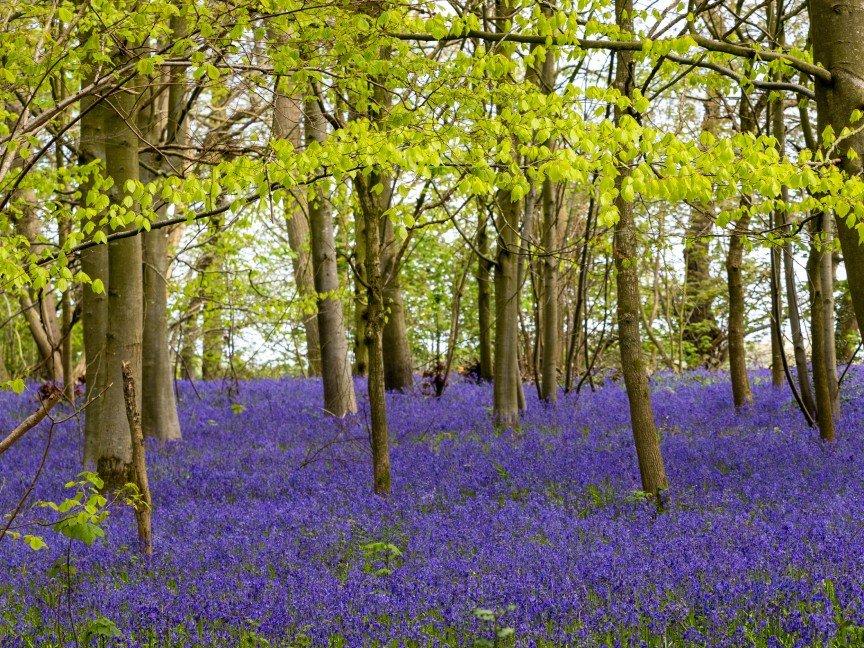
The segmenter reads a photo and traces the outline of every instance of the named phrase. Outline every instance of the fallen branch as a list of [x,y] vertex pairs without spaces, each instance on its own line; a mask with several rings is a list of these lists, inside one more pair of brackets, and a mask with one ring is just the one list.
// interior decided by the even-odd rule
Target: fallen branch
[[62,391],[55,388],[51,392],[48,398],[42,400],[39,409],[24,420],[10,433],[0,442],[0,456],[4,453],[30,430],[43,420],[51,410],[62,398]]

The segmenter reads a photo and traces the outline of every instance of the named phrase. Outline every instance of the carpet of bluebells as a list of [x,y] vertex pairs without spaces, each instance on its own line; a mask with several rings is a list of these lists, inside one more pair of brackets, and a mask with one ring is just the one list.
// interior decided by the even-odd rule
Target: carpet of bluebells
[[[72,644],[68,629],[88,619],[106,617],[124,634],[106,645],[135,646],[596,646],[795,646],[860,645],[864,611],[864,371],[852,370],[846,378],[838,442],[828,447],[805,425],[786,388],[773,389],[764,373],[753,373],[755,405],[736,417],[726,375],[709,373],[654,377],[653,400],[672,488],[661,516],[641,497],[625,394],[614,382],[564,398],[555,408],[539,404],[528,385],[528,408],[520,432],[495,432],[490,423],[491,387],[457,381],[439,399],[423,393],[388,395],[394,494],[386,501],[371,495],[370,460],[361,386],[361,414],[338,422],[320,412],[321,386],[311,379],[180,385],[183,441],[149,448],[150,481],[154,496],[155,555],[147,561],[137,553],[133,513],[121,507],[106,522],[107,537],[90,548],[45,532],[49,548],[34,552],[20,542],[0,541],[0,646]],[[33,500],[62,498],[64,483],[80,472],[81,424],[73,419],[57,427]],[[42,424],[0,460],[0,511],[10,511],[29,483],[42,457],[49,426]],[[8,430],[34,407],[32,396],[0,395],[0,430]],[[73,576],[51,567],[68,559],[77,568]],[[22,518],[45,516],[45,509],[27,509]]]

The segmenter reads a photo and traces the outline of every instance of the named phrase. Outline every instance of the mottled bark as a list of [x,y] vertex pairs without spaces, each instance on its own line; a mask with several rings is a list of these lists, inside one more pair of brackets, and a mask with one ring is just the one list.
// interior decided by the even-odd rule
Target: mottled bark
[[385,386],[386,390],[409,391],[413,388],[413,361],[409,341],[405,307],[399,280],[399,268],[397,256],[398,242],[394,235],[392,224],[389,219],[385,219],[383,225],[382,276],[384,280],[384,295],[386,319],[383,331]]
[[813,228],[813,235],[807,268],[811,299],[811,359],[816,405],[816,417],[821,439],[833,442],[835,435],[832,403],[828,373],[829,369],[825,352],[825,318],[822,310],[824,306],[821,266],[821,252],[818,248],[816,240],[822,226],[820,217]]
[[[86,402],[84,432],[84,464],[95,462],[97,441],[102,424],[103,394],[106,384],[106,369],[105,346],[107,326],[107,291],[109,287],[108,266],[108,245],[98,245],[83,251],[80,257],[82,271],[92,280],[100,280],[105,289],[97,294],[89,285],[83,286],[81,317],[85,360]],[[95,98],[87,97],[81,100],[81,111],[84,115],[81,120],[81,132],[79,150],[79,161],[83,164],[99,161],[104,165],[105,155],[104,104],[88,110]],[[92,214],[92,221],[98,221],[101,214]],[[81,193],[86,196],[86,191]]]
[[[631,171],[622,160],[616,179],[618,195],[614,201],[619,215],[614,228],[613,246],[616,274],[618,331],[621,362],[629,404],[631,420],[643,491],[656,498],[657,505],[661,506],[661,492],[669,488],[653,414],[640,333],[641,305],[639,282],[637,233],[632,204],[622,198],[620,189]],[[616,53],[616,62],[614,86],[624,96],[630,96],[634,85],[634,64],[632,52],[621,50]],[[616,23],[624,32],[633,32],[633,0],[615,0]],[[626,109],[616,105],[614,113],[615,123],[620,127],[633,118]]]
[[[494,274],[495,321],[493,403],[493,418],[496,424],[503,427],[514,427],[518,425],[522,394],[519,361],[519,296],[520,252],[519,248],[520,234],[525,224],[521,222],[523,201],[514,199],[509,188],[498,189],[495,197],[497,241]],[[495,8],[496,14],[496,30],[506,31],[514,9],[507,0],[497,0]]]
[[[734,406],[737,411],[752,402],[752,393],[747,372],[746,360],[745,333],[745,303],[742,271],[745,233],[749,225],[750,219],[749,207],[750,203],[749,197],[743,196],[741,203],[744,212],[736,223],[730,236],[726,262],[729,311],[728,320],[728,348],[730,377]],[[752,132],[755,128],[755,116],[748,97],[743,96],[739,106],[740,128],[742,132]]]
[[[861,175],[864,156],[864,133],[849,123],[851,113],[864,107],[864,0],[851,0],[841,3],[830,0],[812,0],[808,4],[810,15],[810,39],[813,44],[814,62],[831,71],[832,79],[830,84],[819,79],[815,81],[819,136],[829,125],[837,135],[847,126],[852,126],[852,134],[838,142],[832,157],[841,160],[841,167],[851,175]],[[857,219],[837,218],[836,233],[842,250],[853,306],[859,326],[864,320],[864,251],[856,227]],[[854,149],[857,154],[852,160],[846,154],[849,149]]]
[[[142,233],[142,268],[143,310],[141,407],[140,414],[143,434],[167,441],[181,438],[174,385],[174,372],[168,337],[168,228],[162,228]],[[179,122],[185,103],[185,68],[172,68],[166,80],[168,86],[165,105],[156,97],[152,97],[146,109],[139,114],[140,132],[148,136],[149,141],[154,144],[182,145],[186,144],[186,129]],[[151,169],[161,168],[167,175],[180,169],[182,162],[174,158],[164,159],[149,151],[143,154],[139,171],[141,182],[153,181]],[[183,24],[176,19],[172,23],[173,32],[185,31]],[[167,205],[157,211],[159,220],[167,216]]]
[[[689,347],[696,365],[715,368],[722,360],[722,344],[723,334],[718,325],[714,311],[714,283],[710,271],[709,243],[714,219],[713,206],[692,206],[684,240],[684,258],[685,266],[684,289],[686,309],[682,339]],[[712,91],[703,103],[704,112],[701,127],[702,131],[714,135],[720,131],[720,97]]]
[[496,197],[497,211],[497,248],[494,272],[495,304],[495,341],[494,348],[493,417],[496,423],[504,427],[512,427],[519,424],[519,384],[521,380],[518,358],[518,280],[517,276],[518,250],[518,225],[520,213],[520,203],[511,199],[509,190],[501,190]]
[[[341,298],[339,294],[339,282],[332,212],[322,190],[308,199],[309,221],[313,271],[317,301],[317,316],[324,395],[324,408],[338,418],[357,411],[357,407],[349,359]],[[305,131],[307,144],[314,142],[323,142],[326,137],[326,126],[317,101],[313,97],[305,103]]]
[[[299,197],[295,200],[285,200],[284,207],[286,228],[292,254],[292,267],[298,295],[304,310],[310,302],[315,302],[315,287],[311,259],[311,248],[306,202]],[[297,151],[301,148],[303,131],[302,98],[288,96],[277,87],[273,107],[273,137],[277,139],[288,139]],[[307,351],[308,371],[309,375],[321,375],[321,353],[316,309],[310,313],[304,312],[302,323],[304,331]]]
[[846,363],[850,362],[860,340],[860,335],[847,282],[838,282],[841,296],[838,303],[836,333],[838,361]]
[[833,261],[834,227],[835,220],[832,213],[823,213],[821,226],[822,232],[822,242],[819,269],[821,284],[821,309],[823,320],[823,349],[827,383],[831,401],[832,412],[837,417],[840,408],[835,329],[834,267]]
[[[132,456],[130,429],[125,413],[122,375],[122,365],[127,362],[137,383],[141,381],[142,326],[143,312],[141,236],[112,240],[108,245],[108,272],[109,280],[105,352],[107,389],[94,456],[98,472],[109,489],[118,487],[130,481]],[[135,123],[136,95],[130,91],[115,94],[105,112],[105,146],[106,168],[114,182],[111,192],[111,200],[121,206],[126,193],[126,182],[139,180],[138,139],[133,129]]]
[[373,488],[377,494],[385,496],[390,493],[391,487],[388,430],[386,415],[383,348],[384,308],[384,288],[381,273],[381,223],[384,216],[379,197],[371,190],[379,180],[373,172],[368,179],[355,179],[355,186],[364,219],[364,228],[366,285],[365,343],[368,360],[368,384],[370,432],[373,460]]
[[477,238],[477,249],[481,256],[478,256],[476,276],[477,284],[478,327],[479,380],[487,382],[493,380],[492,314],[492,275],[493,265],[488,258],[490,253],[487,216],[482,206],[479,215],[479,224]]

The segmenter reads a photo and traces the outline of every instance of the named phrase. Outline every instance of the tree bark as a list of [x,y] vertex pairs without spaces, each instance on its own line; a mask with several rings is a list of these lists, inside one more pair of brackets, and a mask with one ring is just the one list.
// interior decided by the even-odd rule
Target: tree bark
[[838,361],[845,363],[850,362],[858,344],[860,337],[847,282],[839,282],[841,293],[838,309],[836,333]]
[[[810,37],[813,44],[814,62],[831,71],[832,81],[829,85],[818,78],[815,83],[819,138],[827,126],[831,126],[835,134],[839,134],[849,123],[852,111],[861,109],[864,104],[864,85],[861,81],[864,76],[864,1],[852,0],[839,4],[830,0],[812,0],[808,4],[810,16]],[[853,306],[859,326],[864,319],[864,249],[861,245],[855,222],[847,222],[846,218],[837,218],[836,233],[842,250]],[[861,175],[864,156],[864,134],[852,124],[853,134],[839,142],[833,155],[841,160],[841,167],[851,175]],[[846,152],[851,148],[859,155],[850,160]]]
[[[108,245],[97,245],[83,251],[80,257],[82,271],[92,280],[100,280],[105,288],[100,292],[95,292],[88,284],[82,288],[82,327],[85,362],[86,399],[83,460],[85,465],[95,461],[98,441],[102,427],[103,395],[106,385],[106,363],[105,349],[107,326],[107,291],[109,287],[108,264]],[[89,96],[81,100],[81,131],[79,153],[79,163],[84,164],[99,161],[104,164],[105,158],[105,103],[88,110],[96,98]],[[97,223],[102,215],[94,213],[89,218]],[[82,195],[87,196],[86,191],[82,191]]]
[[[168,338],[168,229],[158,229],[142,233],[142,269],[143,311],[141,405],[141,425],[144,436],[152,436],[164,441],[180,439],[181,435],[175,394],[173,365]],[[186,141],[186,129],[179,122],[185,103],[185,68],[172,68],[168,76],[167,104],[163,112],[156,97],[151,98],[147,111],[141,111],[149,118],[139,120],[142,133],[148,134],[152,144],[184,145]],[[158,159],[154,153],[143,154],[145,164],[141,165],[139,172],[142,182],[153,181],[151,169],[161,168],[167,174],[182,163],[177,159]],[[186,30],[181,20],[174,18],[172,22],[172,33],[179,34]],[[159,210],[159,217],[163,219],[168,210],[166,205]]]
[[[317,312],[305,313],[308,303],[314,303],[316,294],[311,260],[309,224],[305,202],[298,197],[293,205],[287,200],[283,206],[285,213],[285,221],[291,250],[293,254],[292,260],[293,274],[302,306],[305,314],[302,321],[307,349],[308,371],[310,375],[321,375],[321,355],[317,316]],[[273,137],[277,139],[288,139],[297,151],[302,145],[303,118],[301,110],[302,98],[289,96],[277,88],[273,108]]]
[[[729,308],[728,325],[728,344],[730,375],[734,407],[739,410],[752,402],[752,392],[750,387],[746,363],[745,330],[745,306],[742,270],[745,233],[750,223],[749,198],[745,196],[742,200],[742,206],[746,210],[736,223],[730,237],[726,263]],[[755,128],[755,116],[746,95],[741,98],[739,110],[741,132],[752,132]]]
[[480,381],[489,382],[493,380],[492,314],[492,302],[491,277],[493,265],[488,259],[490,252],[487,215],[484,213],[485,205],[481,205],[478,212],[479,224],[477,238],[477,248],[480,255],[477,260],[477,270],[476,274],[477,286],[478,322],[479,372],[478,377]]
[[820,252],[817,246],[816,240],[822,228],[821,215],[813,228],[810,252],[807,267],[811,298],[811,356],[816,405],[816,418],[821,438],[826,441],[833,441],[835,437],[832,402],[828,374],[829,369],[825,352],[825,319],[823,311],[824,306]]
[[[324,395],[324,407],[330,413],[338,417],[358,411],[347,348],[347,343],[342,304],[339,292],[339,283],[332,213],[322,191],[318,191],[308,202],[310,233],[314,279],[317,296],[317,316]],[[305,130],[307,146],[315,142],[323,142],[326,137],[326,126],[316,99],[311,97],[305,104]]]
[[[399,281],[399,268],[397,264],[396,254],[398,245],[394,235],[392,224],[389,219],[384,219],[383,228],[382,275],[385,279],[384,292],[386,319],[383,331],[385,388],[392,391],[409,391],[413,389],[413,362],[408,338],[405,306]],[[385,190],[384,195],[390,193]]]
[[[627,163],[622,161],[619,165],[616,183],[618,195],[614,201],[619,215],[614,228],[613,249],[616,270],[617,310],[621,363],[629,404],[631,420],[643,491],[655,498],[658,508],[662,503],[662,492],[669,487],[660,447],[658,431],[655,426],[639,327],[641,307],[639,283],[637,232],[632,205],[621,197],[621,189],[630,172]],[[615,88],[624,96],[630,96],[634,85],[634,64],[632,52],[621,50],[616,53]],[[633,32],[633,0],[615,0],[616,23],[623,32]],[[625,108],[615,105],[614,116],[616,125],[620,127],[633,118]]]
[[353,371],[358,376],[366,376],[368,369],[368,350],[366,336],[366,323],[367,309],[366,294],[367,290],[366,273],[366,264],[365,221],[362,210],[358,210],[354,218],[355,232],[354,263],[354,321],[353,342],[354,364]]
[[[130,481],[132,456],[131,439],[128,421],[125,415],[125,404],[122,381],[122,364],[129,363],[134,378],[139,384],[141,379],[142,329],[143,309],[141,236],[112,240],[108,245],[108,299],[105,349],[107,380],[101,424],[96,443],[95,460],[98,471],[108,489],[117,488]],[[114,183],[110,194],[115,205],[121,205],[127,193],[126,182],[139,180],[138,139],[133,129],[135,122],[136,96],[131,90],[114,95],[105,115],[105,145],[106,167]]]
[[835,220],[832,213],[822,213],[822,231],[823,237],[819,268],[821,284],[821,309],[823,320],[823,350],[827,384],[831,400],[831,406],[834,416],[838,416],[840,407],[835,330],[834,266],[833,262],[834,224]]
[[[684,287],[685,301],[687,309],[683,333],[683,339],[690,349],[693,358],[699,366],[715,367],[722,361],[721,348],[722,333],[717,323],[713,308],[714,300],[713,282],[710,271],[709,242],[714,220],[714,213],[711,207],[692,206],[690,210],[690,218],[685,232],[684,253],[685,270]],[[714,135],[720,132],[720,97],[713,91],[703,103],[704,113],[701,127],[702,131]]]
[[[540,196],[542,212],[541,237],[542,259],[541,284],[538,288],[540,302],[538,316],[540,326],[537,327],[537,346],[541,354],[540,363],[541,367],[539,397],[549,403],[557,403],[558,391],[559,334],[558,289],[558,265],[559,224],[557,198],[557,184],[546,177],[542,183]],[[553,93],[557,71],[555,57],[547,50],[542,60],[536,63],[530,75],[534,83],[542,93],[549,95]],[[540,8],[544,15],[551,15],[551,6],[543,1]],[[557,142],[547,140],[541,144],[553,150]]]
[[365,338],[368,361],[368,388],[370,415],[370,435],[373,459],[373,492],[383,496],[389,495],[391,487],[388,430],[386,415],[383,348],[384,308],[383,281],[381,275],[381,222],[384,215],[379,199],[372,189],[379,179],[373,171],[367,179],[355,178],[355,185],[364,220],[365,266],[367,287],[366,291]]
[[[495,196],[497,241],[494,275],[495,303],[495,321],[493,403],[493,418],[496,424],[505,428],[518,426],[522,394],[519,361],[519,287],[520,259],[519,248],[521,213],[523,201],[513,199],[511,190],[502,188],[497,191]],[[506,31],[513,12],[508,0],[496,0],[496,30]]]

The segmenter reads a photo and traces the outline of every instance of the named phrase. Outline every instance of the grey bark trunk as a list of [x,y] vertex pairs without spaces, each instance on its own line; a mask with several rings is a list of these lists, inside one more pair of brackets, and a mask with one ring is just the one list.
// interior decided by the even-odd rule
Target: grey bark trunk
[[[311,258],[309,223],[305,202],[299,197],[293,205],[287,201],[284,205],[286,226],[290,247],[293,253],[292,262],[293,272],[298,294],[305,310],[307,302],[315,303],[316,295]],[[302,98],[289,96],[277,90],[274,100],[273,111],[273,138],[290,140],[297,151],[302,145],[303,118],[301,109]],[[321,375],[321,353],[316,309],[311,313],[305,313],[302,321],[307,351],[308,371],[309,375]]]
[[[167,441],[181,438],[174,385],[174,374],[168,336],[168,291],[167,286],[169,229],[164,228],[142,233],[142,274],[143,308],[141,399],[141,426],[144,435]],[[139,114],[140,132],[148,135],[152,144],[182,145],[186,143],[185,129],[179,129],[178,120],[185,103],[185,68],[172,68],[168,77],[167,103],[163,106],[157,97],[150,97],[149,106]],[[143,154],[139,174],[142,182],[153,181],[151,169],[161,168],[167,175],[182,164],[179,159],[160,159],[150,152]],[[174,20],[171,25],[175,33],[183,29],[182,24]],[[165,217],[167,210],[167,205],[158,211],[160,219]]]
[[[106,362],[106,388],[101,422],[94,455],[97,469],[107,488],[116,488],[130,481],[132,454],[129,425],[125,413],[122,373],[123,362],[128,362],[137,383],[141,380],[142,325],[143,313],[141,236],[134,236],[110,242],[108,246],[108,294],[105,350]],[[114,181],[111,198],[117,204],[121,204],[126,194],[125,185],[128,180],[139,180],[138,139],[131,124],[135,124],[136,96],[129,91],[114,96],[105,114],[105,145],[106,169]]]
[[[339,293],[339,283],[332,212],[321,191],[308,200],[310,233],[315,287],[317,294],[317,320],[320,343],[320,352],[324,393],[324,408],[338,418],[357,411],[355,394],[347,348],[347,343],[342,304]],[[305,103],[305,129],[307,145],[315,141],[322,142],[326,137],[326,127],[316,99],[312,98]]]

